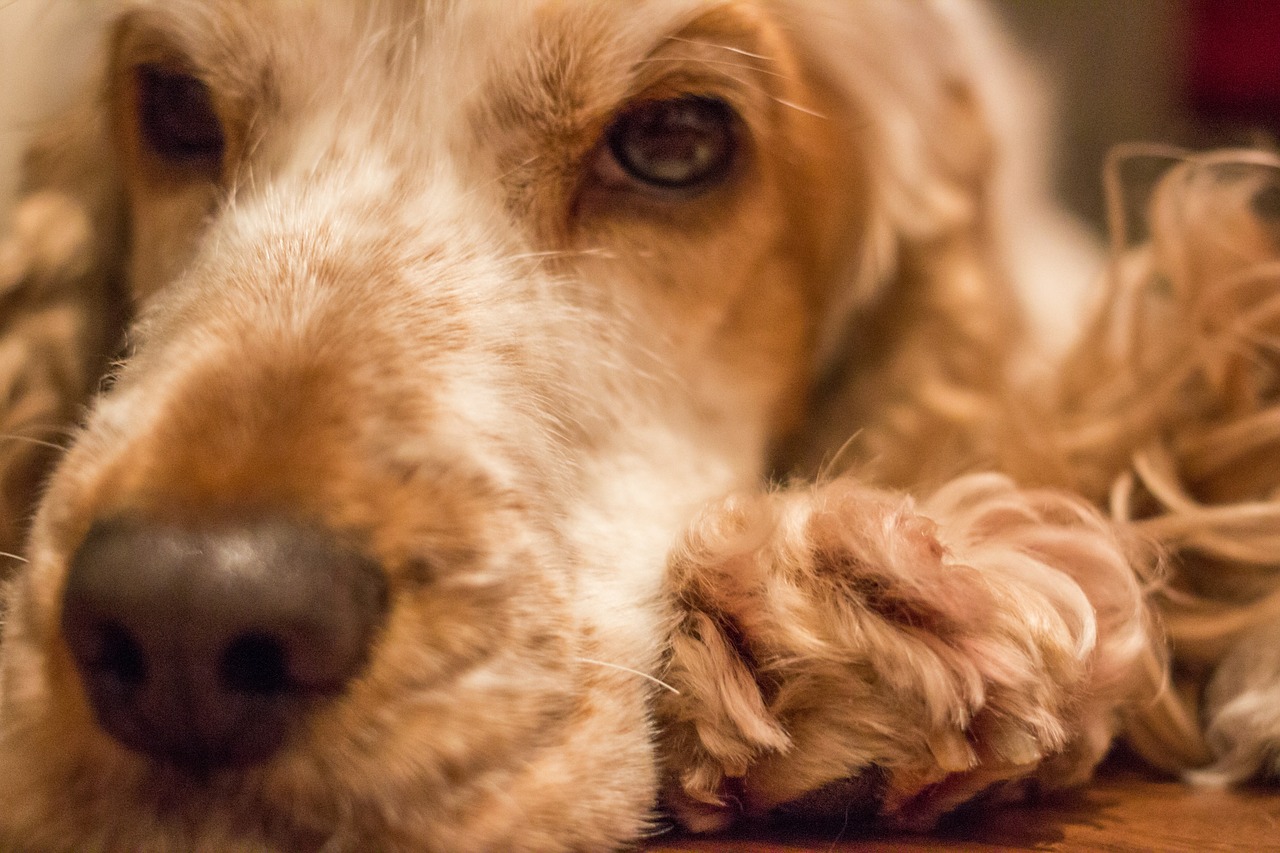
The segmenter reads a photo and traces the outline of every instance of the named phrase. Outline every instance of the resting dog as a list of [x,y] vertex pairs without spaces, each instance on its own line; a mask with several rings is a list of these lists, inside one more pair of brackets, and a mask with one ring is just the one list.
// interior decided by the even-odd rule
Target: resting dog
[[[1014,379],[1037,348],[1007,262],[1025,226],[1050,216],[1031,191],[1015,196],[1020,146],[998,39],[967,4],[919,1],[707,0],[333,3],[127,0],[109,7],[101,77],[33,146],[4,254],[5,524],[24,561],[9,584],[0,668],[0,839],[19,850],[604,850],[641,837],[659,798],[695,830],[782,808],[819,811],[857,796],[885,820],[918,826],[997,783],[1070,784],[1086,778],[1130,713],[1159,686],[1163,651],[1143,594],[1156,562],[1143,537],[1102,517],[1075,476],[1089,461],[1041,448]],[[982,466],[1079,492],[1024,490],[1004,473],[949,477]],[[839,458],[854,473],[831,478],[821,464]],[[1036,466],[1065,458],[1067,475]]]

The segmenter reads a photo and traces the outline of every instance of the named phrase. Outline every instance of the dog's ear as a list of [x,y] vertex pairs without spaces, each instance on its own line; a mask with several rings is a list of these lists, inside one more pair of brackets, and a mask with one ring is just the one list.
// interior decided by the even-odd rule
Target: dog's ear
[[800,435],[783,442],[776,459],[781,470],[811,473],[853,434],[850,459],[865,475],[895,485],[949,476],[955,460],[976,461],[984,456],[998,397],[1007,385],[1006,362],[1021,333],[1021,310],[1013,280],[1010,238],[1050,211],[1039,161],[1047,159],[1035,130],[1042,110],[1028,74],[998,30],[975,6],[955,0],[864,0],[849,4],[791,0],[784,12],[815,72],[834,94],[850,136],[844,168],[861,172],[867,208],[846,238],[843,274],[830,284],[820,328],[810,416]]
[[27,150],[18,196],[0,240],[0,550],[20,549],[28,516],[44,477],[119,343],[129,303],[122,280],[128,241],[125,207],[99,84],[94,80],[66,113],[47,125]]

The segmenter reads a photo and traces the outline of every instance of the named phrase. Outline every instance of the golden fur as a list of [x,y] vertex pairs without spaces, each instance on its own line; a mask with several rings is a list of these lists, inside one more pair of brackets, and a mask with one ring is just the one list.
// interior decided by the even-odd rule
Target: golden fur
[[[330,3],[124,0],[106,5],[105,55],[84,96],[34,141],[0,260],[0,358],[4,543],[26,555],[7,589],[0,686],[0,844],[22,850],[607,850],[643,835],[658,797],[694,830],[721,829],[742,813],[850,808],[917,828],[983,791],[1083,781],[1122,728],[1151,760],[1179,770],[1208,763],[1233,781],[1269,769],[1280,725],[1246,709],[1280,677],[1227,647],[1274,612],[1269,560],[1269,397],[1249,369],[1261,348],[1238,327],[1272,322],[1259,264],[1274,257],[1274,237],[1249,210],[1258,179],[1207,190],[1221,204],[1181,230],[1154,222],[1152,247],[1128,256],[1106,308],[1065,361],[1037,343],[1035,277],[1008,259],[1028,240],[1053,241],[1055,215],[1038,192],[1036,139],[1017,133],[1021,72],[979,10],[957,0],[708,0]],[[300,717],[280,751],[250,766],[197,775],[122,747],[101,728],[60,627],[70,563],[104,519],[205,531],[262,516],[297,519],[340,536],[378,564],[389,602],[363,668],[341,693]],[[690,94],[717,98],[734,110],[742,140],[727,178],[697,195],[646,194],[621,178],[601,137],[628,105]],[[138,68],[176,68],[206,85],[226,141],[217,163],[158,158],[139,133]],[[1165,645],[1148,602],[1163,605],[1174,646],[1204,683],[1221,657],[1205,740],[1165,681]],[[1156,542],[1202,555],[1233,582],[1190,560],[1163,586]],[[1217,253],[1210,212],[1244,249]]]

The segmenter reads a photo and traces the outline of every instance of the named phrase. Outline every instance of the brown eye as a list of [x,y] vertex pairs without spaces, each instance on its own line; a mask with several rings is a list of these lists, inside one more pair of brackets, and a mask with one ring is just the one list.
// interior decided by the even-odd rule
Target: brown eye
[[225,142],[222,125],[215,110],[210,92],[204,83],[190,74],[156,65],[145,65],[136,68],[137,109],[140,134],[145,145],[157,156],[173,165],[218,169],[221,163]]
[[704,188],[726,176],[734,160],[738,139],[738,119],[733,110],[723,101],[711,97],[687,96],[674,99],[642,103],[621,114],[607,132],[606,139],[611,153],[623,170],[633,179],[658,188],[687,190]]

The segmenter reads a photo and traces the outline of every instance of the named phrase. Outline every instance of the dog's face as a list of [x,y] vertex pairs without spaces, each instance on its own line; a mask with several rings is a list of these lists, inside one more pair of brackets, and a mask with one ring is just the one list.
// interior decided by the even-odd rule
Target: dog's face
[[126,361],[52,479],[33,528],[29,567],[13,588],[3,649],[0,828],[34,849],[603,849],[640,833],[657,790],[647,706],[664,630],[661,585],[665,553],[699,502],[763,474],[772,444],[791,430],[816,369],[825,316],[854,304],[849,271],[875,268],[892,207],[874,173],[886,142],[809,32],[866,18],[868,38],[924,38],[926,7],[714,1],[323,2],[124,2],[111,33],[103,122],[126,202],[130,236],[124,276],[139,312]]

